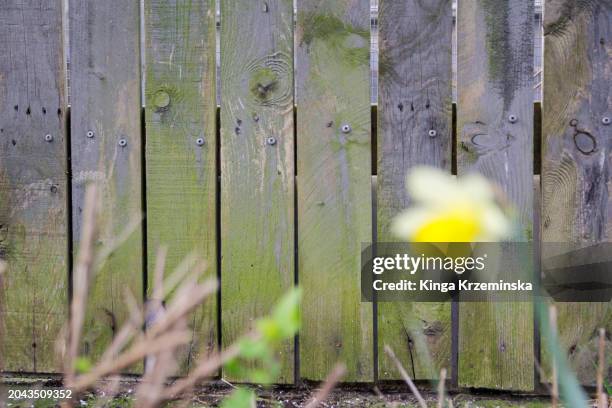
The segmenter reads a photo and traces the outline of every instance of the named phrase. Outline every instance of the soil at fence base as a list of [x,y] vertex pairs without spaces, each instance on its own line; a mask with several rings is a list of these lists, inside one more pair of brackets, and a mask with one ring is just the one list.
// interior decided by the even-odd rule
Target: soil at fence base
[[[377,390],[373,385],[350,385],[337,387],[321,406],[326,407],[354,407],[381,408],[386,407],[419,408],[418,402],[415,397],[407,391],[405,385],[383,385]],[[453,402],[453,406],[457,408],[503,408],[512,407],[541,408],[550,406],[548,398],[532,395],[515,395],[496,392],[481,392],[476,394],[462,393],[454,393],[449,396]],[[304,407],[317,389],[316,385],[304,384],[300,386],[287,386],[270,388],[256,387],[258,398],[257,407]],[[189,407],[217,407],[223,399],[232,392],[233,387],[219,380],[199,388],[191,400]],[[1,377],[0,382],[0,390],[10,388],[37,388],[58,387],[62,385],[58,379],[18,377]],[[120,392],[111,402],[104,405],[106,407],[126,408],[134,406],[135,390],[139,382],[132,378],[127,378],[121,383]],[[81,407],[95,407],[100,401],[100,395],[90,394],[78,401]],[[436,393],[424,391],[423,396],[431,407],[438,406]],[[31,407],[31,404],[12,403],[11,408]],[[53,407],[53,404],[41,405],[36,403],[36,407]]]

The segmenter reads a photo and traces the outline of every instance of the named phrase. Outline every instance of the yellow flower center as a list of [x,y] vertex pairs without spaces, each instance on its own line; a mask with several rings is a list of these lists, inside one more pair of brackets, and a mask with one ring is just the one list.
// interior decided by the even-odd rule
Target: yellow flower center
[[416,232],[413,238],[413,242],[474,242],[482,230],[477,212],[469,208],[460,209],[456,208],[440,214],[431,220],[423,224]]

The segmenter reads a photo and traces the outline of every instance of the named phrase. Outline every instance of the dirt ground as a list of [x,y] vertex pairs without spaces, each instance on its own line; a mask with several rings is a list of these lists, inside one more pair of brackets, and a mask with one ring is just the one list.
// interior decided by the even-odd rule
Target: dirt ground
[[[419,406],[416,399],[403,384],[388,384],[376,386],[366,385],[343,386],[336,388],[321,406],[326,408],[339,407],[368,407],[375,408],[391,407],[418,408]],[[454,392],[447,396],[452,402],[454,408],[499,408],[514,407],[537,408],[550,406],[549,399],[543,396],[485,392],[463,392]],[[8,389],[39,389],[58,388],[62,385],[57,378],[28,378],[3,376],[0,380],[0,407],[21,408],[29,407],[46,408],[58,406],[57,402],[49,400],[29,401],[8,400]],[[265,388],[255,386],[258,396],[257,407],[303,407],[317,390],[316,384],[303,384],[299,386]],[[127,378],[122,381],[119,394],[110,399],[102,391],[81,396],[77,401],[76,406],[83,407],[92,407],[97,406],[113,408],[128,408],[134,406],[135,394],[138,383],[136,379]],[[215,407],[233,390],[232,386],[222,382],[216,381],[198,389],[187,406],[192,407]],[[437,394],[423,389],[422,394],[430,407],[437,407]],[[175,403],[168,403],[169,407],[178,405]]]

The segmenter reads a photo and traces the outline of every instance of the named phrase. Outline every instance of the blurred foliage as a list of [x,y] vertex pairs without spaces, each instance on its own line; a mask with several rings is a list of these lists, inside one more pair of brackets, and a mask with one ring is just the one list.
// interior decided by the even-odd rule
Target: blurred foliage
[[[230,376],[248,379],[250,383],[269,384],[274,382],[280,373],[281,368],[276,355],[277,348],[284,342],[293,339],[300,327],[300,308],[301,290],[296,288],[286,294],[275,307],[269,316],[259,319],[256,323],[257,335],[244,337],[238,341],[239,352],[237,356],[231,360],[224,366],[225,370]],[[253,407],[256,397],[253,391],[243,387],[238,387],[230,396],[223,401],[222,408],[244,408]]]

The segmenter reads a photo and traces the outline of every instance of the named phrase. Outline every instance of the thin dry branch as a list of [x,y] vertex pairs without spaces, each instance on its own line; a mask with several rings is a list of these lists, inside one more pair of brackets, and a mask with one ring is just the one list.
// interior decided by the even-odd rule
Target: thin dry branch
[[446,371],[446,369],[445,368],[441,368],[440,376],[438,386],[438,408],[443,408],[445,396],[444,398],[445,391]]
[[[557,367],[556,360],[553,355],[552,362],[552,381],[551,408],[558,408],[559,395],[558,382]],[[549,316],[551,335],[556,336],[557,334],[557,311],[555,305],[549,305]]]
[[538,371],[541,381],[542,384],[546,387],[549,394],[550,395],[552,395],[552,387],[545,381],[544,381],[546,377],[546,374],[538,361],[535,361],[535,366]]
[[84,321],[90,276],[94,258],[93,246],[96,234],[96,221],[98,208],[97,201],[97,187],[94,185],[89,185],[86,190],[85,195],[85,202],[82,227],[79,248],[79,252],[74,270],[73,283],[74,283],[71,307],[71,313],[67,352],[64,371],[66,374],[66,381],[69,383],[73,382],[75,373],[74,363],[78,355],[79,343],[82,328]]
[[597,388],[598,408],[607,408],[608,405],[606,393],[604,392],[603,381],[604,377],[605,359],[605,344],[606,346],[605,329],[600,327],[599,332],[599,341],[598,346],[599,346],[597,374]]
[[[221,352],[216,353],[211,356],[206,356],[201,359],[189,376],[177,380],[173,385],[168,388],[164,394],[164,399],[169,400],[174,398],[191,389],[200,382],[211,377],[221,366],[233,358],[239,355],[240,351],[239,345],[235,343]],[[250,337],[256,338],[254,334],[251,334]]]
[[403,379],[409,387],[411,391],[415,396],[421,408],[427,408],[427,404],[408,374],[397,357],[396,356],[391,348],[387,345],[385,345],[384,349],[387,354],[395,364]]
[[151,299],[162,301],[164,297],[164,293],[163,290],[164,286],[163,277],[165,268],[165,264],[167,255],[167,247],[163,246],[160,246],[157,251],[154,275],[154,285]]
[[141,360],[148,354],[155,354],[166,350],[170,350],[178,346],[185,344],[191,340],[191,333],[188,331],[177,332],[179,331],[161,335],[148,341],[141,342],[133,346],[129,351],[122,354],[112,361],[103,362],[95,367],[89,372],[78,376],[73,384],[66,384],[76,393],[83,391],[94,385],[96,381],[111,374],[117,373]]
[[304,408],[313,408],[317,407],[324,401],[325,401],[330,393],[337,384],[344,376],[346,373],[346,366],[340,363],[335,365],[332,371],[328,376],[322,386],[310,401]]

